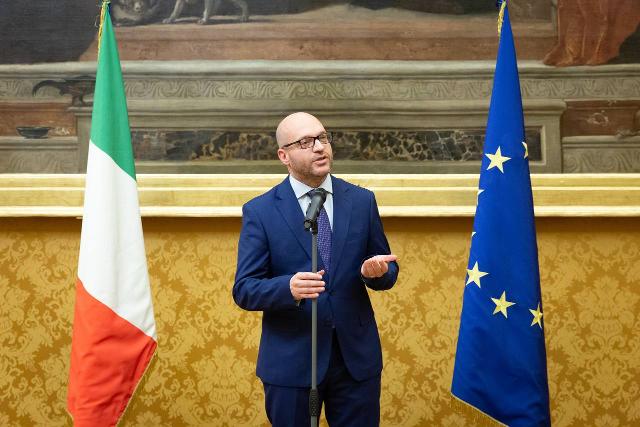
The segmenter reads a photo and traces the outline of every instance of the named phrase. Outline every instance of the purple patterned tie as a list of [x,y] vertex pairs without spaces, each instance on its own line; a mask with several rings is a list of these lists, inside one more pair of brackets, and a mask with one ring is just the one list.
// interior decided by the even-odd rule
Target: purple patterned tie
[[[326,273],[328,273],[331,260],[332,231],[327,212],[323,206],[318,217],[318,250],[322,259],[325,268],[324,269]],[[314,189],[307,194],[311,197]]]

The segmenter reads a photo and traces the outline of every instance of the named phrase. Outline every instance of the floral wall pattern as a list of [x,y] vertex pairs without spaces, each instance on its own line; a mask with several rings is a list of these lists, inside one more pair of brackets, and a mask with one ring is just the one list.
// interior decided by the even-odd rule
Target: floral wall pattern
[[[234,305],[231,294],[240,221],[236,219],[154,219],[143,220],[159,341],[159,350],[123,418],[121,426],[248,426],[267,425],[261,384],[254,375],[261,314],[244,312]],[[537,224],[545,318],[552,417],[554,426],[622,426],[640,424],[640,218],[616,219],[539,218]],[[385,362],[382,397],[382,426],[465,426],[475,424],[469,415],[458,410],[449,393],[471,227],[471,218],[385,218],[384,224],[393,250],[400,258],[401,272],[398,284],[392,291],[371,294],[382,338]],[[0,371],[0,426],[68,426],[72,423],[65,410],[74,284],[79,244],[80,221],[75,219],[4,219],[0,225]]]

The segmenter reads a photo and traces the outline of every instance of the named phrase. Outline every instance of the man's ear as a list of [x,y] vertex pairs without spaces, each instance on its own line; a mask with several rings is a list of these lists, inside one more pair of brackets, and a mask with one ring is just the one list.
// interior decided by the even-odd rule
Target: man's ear
[[288,166],[289,164],[289,158],[288,154],[284,149],[280,148],[279,148],[277,152],[279,160],[285,165]]

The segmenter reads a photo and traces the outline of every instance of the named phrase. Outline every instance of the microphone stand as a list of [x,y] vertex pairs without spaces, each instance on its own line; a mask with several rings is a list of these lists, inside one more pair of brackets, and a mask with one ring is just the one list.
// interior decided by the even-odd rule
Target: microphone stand
[[[312,342],[311,357],[311,387],[309,397],[309,409],[311,418],[310,423],[311,427],[317,427],[320,413],[320,407],[319,396],[317,386],[317,298],[312,298],[312,334],[311,338]],[[305,228],[309,230],[312,234],[312,272],[317,274],[318,246],[318,224],[316,219],[305,221]]]

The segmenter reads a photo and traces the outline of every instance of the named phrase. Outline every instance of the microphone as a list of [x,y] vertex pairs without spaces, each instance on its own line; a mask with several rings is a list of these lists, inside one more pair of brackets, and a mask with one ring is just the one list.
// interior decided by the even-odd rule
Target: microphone
[[306,212],[305,219],[304,223],[305,229],[311,229],[312,224],[316,222],[325,201],[328,193],[324,188],[318,188],[311,191],[310,190],[311,202]]

